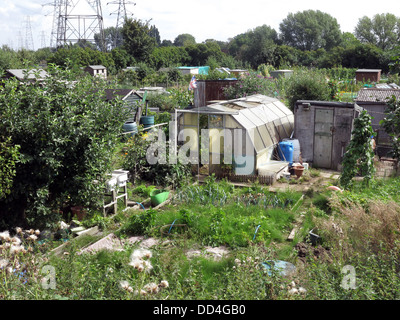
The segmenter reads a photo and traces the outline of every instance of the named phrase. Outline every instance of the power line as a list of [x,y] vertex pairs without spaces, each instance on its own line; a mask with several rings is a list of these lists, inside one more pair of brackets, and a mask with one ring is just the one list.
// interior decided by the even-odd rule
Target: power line
[[122,0],[116,0],[118,1],[114,1],[107,3],[107,5],[111,4],[116,5],[118,5],[118,9],[110,14],[110,15],[115,14],[117,15],[117,20],[116,24],[114,37],[112,47],[115,48],[121,44],[122,42],[121,28],[123,27],[124,23],[128,16],[128,15],[132,15],[134,14],[128,11],[127,10],[127,5],[135,5],[137,4],[130,1]]

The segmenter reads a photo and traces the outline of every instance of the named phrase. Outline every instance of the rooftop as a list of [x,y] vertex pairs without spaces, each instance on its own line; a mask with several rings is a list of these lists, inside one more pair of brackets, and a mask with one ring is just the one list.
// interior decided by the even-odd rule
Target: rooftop
[[390,97],[394,96],[398,99],[400,99],[400,89],[380,88],[365,88],[360,90],[356,99],[354,100],[357,102],[380,102],[385,103]]

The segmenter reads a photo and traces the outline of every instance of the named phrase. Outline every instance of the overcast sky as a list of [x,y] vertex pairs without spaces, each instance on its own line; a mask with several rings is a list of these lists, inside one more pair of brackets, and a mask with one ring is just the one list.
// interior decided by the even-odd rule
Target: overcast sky
[[[311,9],[318,10],[329,14],[336,18],[343,32],[353,32],[358,20],[364,16],[372,17],[378,13],[392,13],[400,17],[400,2],[396,0],[389,0],[373,2],[364,0],[350,1],[338,0],[334,1],[312,0],[283,0],[248,0],[244,1],[230,0],[204,0],[198,1],[176,0],[124,0],[128,3],[127,10],[133,13],[133,17],[145,21],[151,20],[150,24],[158,28],[162,40],[174,40],[179,34],[186,33],[192,34],[198,43],[208,39],[224,41],[246,31],[265,24],[279,32],[279,25],[288,14]],[[26,45],[27,31],[31,30],[35,50],[41,47],[43,42],[49,47],[53,20],[53,6],[56,0],[0,0],[0,45],[7,45],[17,50],[21,45]],[[116,4],[106,4],[117,0],[102,0],[101,4],[105,28],[115,26],[117,17],[115,13],[118,8]],[[79,4],[75,9],[74,14],[91,14],[95,13],[86,5],[87,0],[73,0]],[[30,29],[26,27],[30,25]]]

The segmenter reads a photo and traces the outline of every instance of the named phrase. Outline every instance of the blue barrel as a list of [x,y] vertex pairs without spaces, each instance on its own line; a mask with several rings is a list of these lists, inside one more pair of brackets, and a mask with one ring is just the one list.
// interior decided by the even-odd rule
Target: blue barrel
[[300,162],[300,157],[301,153],[299,140],[290,138],[292,139],[286,138],[288,139],[284,139],[281,141],[287,141],[292,142],[293,146],[293,162]]
[[140,119],[140,123],[143,125],[144,129],[144,131],[147,131],[149,127],[154,126],[154,116],[142,116]]
[[128,121],[124,123],[123,128],[124,132],[131,132],[131,133],[126,135],[126,136],[130,136],[132,137],[138,132],[138,128],[136,122],[135,122]]
[[279,158],[283,161],[289,162],[289,166],[293,164],[293,149],[294,151],[293,143],[290,141],[281,141],[283,142],[279,142],[278,152]]

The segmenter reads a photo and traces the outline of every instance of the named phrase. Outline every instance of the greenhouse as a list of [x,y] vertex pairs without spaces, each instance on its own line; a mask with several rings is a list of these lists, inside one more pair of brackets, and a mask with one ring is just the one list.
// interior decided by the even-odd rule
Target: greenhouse
[[214,103],[206,106],[185,110],[176,110],[178,136],[176,141],[181,141],[197,159],[201,159],[199,163],[208,165],[210,173],[217,173],[229,167],[234,175],[266,175],[275,174],[288,165],[286,161],[278,161],[275,155],[276,148],[283,139],[291,137],[294,127],[294,116],[291,110],[285,106],[282,102],[275,98],[257,94],[242,98]]

